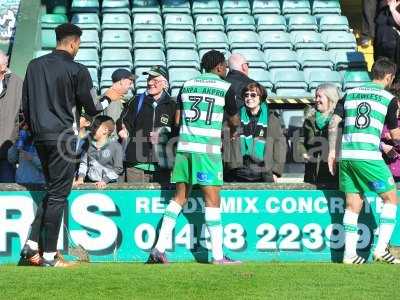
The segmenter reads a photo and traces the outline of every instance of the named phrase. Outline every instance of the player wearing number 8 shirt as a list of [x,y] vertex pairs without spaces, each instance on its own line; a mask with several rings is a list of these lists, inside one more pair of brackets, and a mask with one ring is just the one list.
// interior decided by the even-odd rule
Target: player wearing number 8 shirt
[[176,183],[176,195],[166,208],[163,219],[158,241],[149,258],[149,262],[156,263],[168,263],[164,252],[171,244],[172,234],[178,216],[187,201],[192,185],[200,185],[205,201],[205,217],[206,225],[210,235],[213,264],[226,264],[239,263],[223,255],[223,237],[220,208],[220,188],[223,183],[222,173],[221,135],[224,112],[228,115],[228,122],[233,132],[240,122],[235,101],[235,93],[230,84],[224,80],[226,73],[227,66],[224,55],[220,51],[212,50],[204,54],[201,64],[206,73],[185,82],[178,96],[178,104],[180,108],[177,112],[176,123],[181,125],[175,163],[171,181]]
[[373,81],[362,86],[348,91],[342,103],[337,106],[334,117],[330,125],[330,157],[335,156],[335,142],[338,122],[344,118],[342,142],[341,147],[341,156],[339,166],[339,182],[340,190],[346,193],[346,208],[343,220],[345,235],[345,249],[343,262],[347,264],[361,264],[367,262],[364,258],[358,255],[356,251],[358,239],[358,217],[363,205],[361,194],[370,191],[377,193],[383,199],[384,203],[380,217],[379,234],[378,242],[374,251],[374,259],[392,264],[400,263],[388,250],[388,245],[394,229],[396,220],[397,204],[396,187],[391,173],[384,161],[380,149],[380,138],[383,127],[386,122],[393,141],[400,140],[400,130],[397,126],[397,112],[398,108],[397,101],[385,88],[391,87],[396,71],[396,65],[385,57],[376,61],[372,68]]

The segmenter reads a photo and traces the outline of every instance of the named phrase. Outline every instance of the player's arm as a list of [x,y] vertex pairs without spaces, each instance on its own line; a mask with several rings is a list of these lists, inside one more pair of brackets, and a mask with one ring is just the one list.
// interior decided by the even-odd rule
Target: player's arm
[[391,139],[397,142],[395,143],[400,143],[400,128],[398,127],[397,114],[399,108],[398,105],[398,100],[397,98],[393,98],[390,103],[388,107],[385,123],[386,123],[390,133]]
[[115,101],[120,99],[122,95],[115,91],[112,87],[108,89],[104,95],[97,101],[97,94],[95,89],[93,86],[92,80],[88,71],[86,68],[82,68],[77,75],[77,100],[84,108],[86,113],[92,116],[97,114],[107,108],[111,102],[111,101]]
[[339,144],[340,124],[344,118],[344,102],[342,99],[337,105],[335,109],[331,120],[328,126],[328,142],[329,146],[328,161],[328,165],[330,173],[334,175],[336,171],[336,167],[337,155]]
[[182,97],[181,99],[182,88],[181,88],[178,94],[176,102],[177,102],[175,116],[175,126],[178,128],[180,126],[181,118],[181,111],[183,108]]
[[230,128],[231,134],[233,134],[238,126],[240,125],[240,119],[238,113],[238,109],[236,104],[236,100],[235,93],[231,85],[228,90],[225,96],[225,105],[224,110],[228,117],[228,125]]

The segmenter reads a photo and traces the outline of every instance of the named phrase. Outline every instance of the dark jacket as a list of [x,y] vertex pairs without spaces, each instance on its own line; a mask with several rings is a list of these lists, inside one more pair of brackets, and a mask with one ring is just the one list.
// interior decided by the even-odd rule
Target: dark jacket
[[[269,112],[268,119],[268,125],[266,135],[266,148],[264,160],[263,162],[258,162],[256,166],[253,165],[256,163],[247,159],[244,160],[241,154],[239,140],[231,141],[229,145],[224,145],[225,149],[230,152],[226,157],[224,153],[224,159],[229,159],[229,163],[225,164],[225,171],[226,181],[239,181],[244,179],[247,181],[264,181],[271,182],[273,173],[280,178],[283,172],[286,159],[287,147],[286,139],[283,133],[280,120],[280,116],[278,112],[273,110]],[[237,175],[238,171],[240,174],[240,180]],[[254,168],[250,168],[252,164]]]
[[[329,150],[328,139],[328,125],[321,130],[316,126],[316,119],[315,115],[316,111],[314,108],[307,108],[305,114],[305,118],[303,126],[304,143],[300,145],[301,151],[303,153],[307,153],[310,158],[305,164],[305,169],[304,182],[315,184],[324,184],[328,183],[337,184],[338,179],[337,175],[332,176],[329,171],[327,160]],[[322,144],[321,141],[325,141]]]
[[375,23],[376,23],[376,32],[374,42],[374,56],[375,60],[380,57],[386,57],[394,61],[398,66],[400,63],[400,36],[399,34],[400,26],[396,24],[390,11],[389,6],[384,6],[378,11]]
[[16,140],[18,136],[19,122],[18,115],[21,108],[22,86],[22,79],[16,75],[12,73],[7,73],[3,81],[3,90],[0,94],[0,160],[4,160],[7,159],[7,154],[8,150]]
[[240,71],[232,70],[230,70],[227,75],[226,80],[231,83],[235,93],[236,98],[236,102],[238,109],[244,105],[244,101],[241,97],[241,93],[244,87],[251,83],[255,83],[255,81],[251,79]]
[[[129,136],[129,141],[126,148],[125,155],[125,159],[128,166],[134,165],[138,163],[148,163],[157,162],[157,158],[154,147],[150,142],[150,132],[155,131],[160,128],[168,128],[171,133],[166,135],[168,139],[176,132],[175,125],[176,102],[166,93],[164,93],[158,101],[155,109],[153,106],[154,99],[147,94],[144,98],[142,106],[139,112],[137,112],[140,95],[137,95],[134,100],[129,103],[124,109],[118,122],[118,127],[120,127],[123,122],[128,132]],[[136,140],[144,141],[137,145]]]
[[103,97],[102,102],[96,102],[96,93],[89,72],[85,66],[74,61],[72,56],[67,52],[59,50],[55,50],[47,55],[34,59],[28,65],[24,82],[22,99],[24,115],[32,133],[35,141],[54,141],[77,133],[77,129],[79,125],[79,114],[83,106],[86,113],[93,116],[102,110],[110,102]]

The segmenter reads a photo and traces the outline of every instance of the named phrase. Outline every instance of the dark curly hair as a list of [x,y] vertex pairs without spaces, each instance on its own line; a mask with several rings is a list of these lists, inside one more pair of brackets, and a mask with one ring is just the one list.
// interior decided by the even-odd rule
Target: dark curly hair
[[206,72],[210,72],[212,70],[217,66],[222,63],[225,62],[225,57],[223,53],[216,50],[210,50],[203,55],[201,62],[201,66]]

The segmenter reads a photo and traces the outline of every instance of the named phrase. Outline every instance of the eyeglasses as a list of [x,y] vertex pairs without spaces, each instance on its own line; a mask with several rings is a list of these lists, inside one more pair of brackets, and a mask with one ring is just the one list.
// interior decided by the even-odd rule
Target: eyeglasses
[[163,82],[165,81],[162,79],[156,79],[154,76],[153,78],[149,77],[147,81],[150,82],[152,82],[157,85]]
[[258,96],[256,92],[247,92],[244,94],[245,98],[256,98]]

